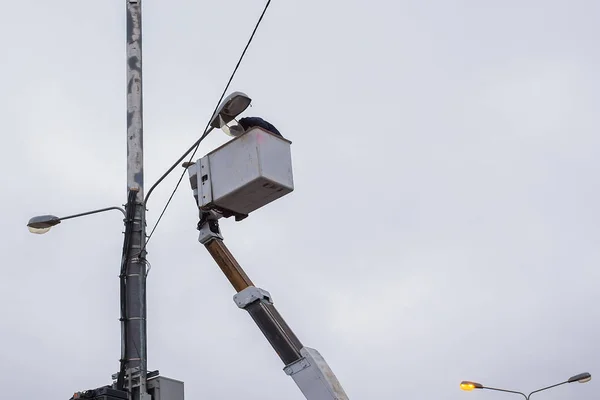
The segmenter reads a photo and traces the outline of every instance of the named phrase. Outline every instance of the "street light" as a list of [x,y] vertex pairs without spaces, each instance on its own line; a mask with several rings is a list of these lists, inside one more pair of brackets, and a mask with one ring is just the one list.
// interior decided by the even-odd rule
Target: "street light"
[[122,212],[124,216],[126,215],[125,210],[119,207],[110,207],[77,214],[64,217],[59,217],[52,215],[45,215],[32,217],[27,224],[27,226],[30,232],[36,234],[43,234],[48,232],[53,226],[58,225],[61,221],[65,220],[79,217],[103,212],[111,210],[118,210]]
[[527,400],[529,400],[531,395],[535,393],[559,386],[568,383],[572,383],[576,382],[583,383],[589,382],[591,379],[591,374],[586,372],[574,376],[563,382],[539,389],[532,392],[527,395],[521,392],[503,389],[488,387],[484,386],[479,383],[471,381],[462,381],[460,385],[460,389],[467,391],[471,391],[475,389],[485,389],[503,392],[518,394],[523,396]]
[[210,122],[210,126],[214,128],[221,128],[233,120],[249,106],[252,100],[245,93],[239,92],[234,92],[225,98],[218,107]]
[[32,217],[29,221],[27,225],[30,232],[36,234],[43,234],[49,231],[51,227],[56,225],[61,222],[61,218],[51,215],[43,215],[41,216]]
[[582,373],[569,378],[568,383],[572,383],[576,382],[583,383],[589,382],[591,379],[591,374],[587,373]]
[[[244,128],[237,123],[236,118],[238,116],[250,105],[251,99],[245,94],[241,92],[234,92],[224,99],[217,109],[210,123],[211,128],[220,128],[225,133],[230,136],[236,137],[244,133]],[[233,121],[236,122],[230,126],[229,123]]]
[[460,385],[461,389],[467,391],[471,391],[477,388],[479,389],[484,387],[480,384],[475,382],[466,381],[462,381]]

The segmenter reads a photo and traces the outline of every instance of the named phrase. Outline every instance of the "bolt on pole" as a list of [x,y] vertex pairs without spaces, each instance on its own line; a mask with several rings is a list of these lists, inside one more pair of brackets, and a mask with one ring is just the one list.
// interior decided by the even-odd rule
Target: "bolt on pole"
[[146,397],[147,355],[146,308],[146,271],[145,254],[141,254],[146,239],[145,232],[146,225],[145,216],[143,183],[143,110],[142,87],[142,29],[141,0],[126,0],[127,12],[127,25],[126,30],[127,38],[127,189],[137,191],[133,229],[133,236],[131,240],[131,255],[127,263],[125,293],[126,313],[122,326],[122,354],[125,361],[126,370],[130,375],[134,369],[139,369],[139,389],[134,390],[132,399],[142,399]]

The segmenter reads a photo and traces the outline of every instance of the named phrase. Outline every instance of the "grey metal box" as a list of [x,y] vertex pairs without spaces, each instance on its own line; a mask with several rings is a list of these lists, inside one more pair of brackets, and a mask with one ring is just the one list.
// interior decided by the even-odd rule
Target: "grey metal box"
[[148,390],[151,395],[153,400],[184,400],[184,383],[180,381],[160,376],[159,377],[148,379]]
[[199,171],[197,175],[198,183],[198,204],[200,208],[207,210],[213,208],[229,211],[235,214],[245,215],[293,191],[294,187],[293,182],[290,141],[260,128],[252,128],[247,132],[211,152],[199,160],[197,164]]

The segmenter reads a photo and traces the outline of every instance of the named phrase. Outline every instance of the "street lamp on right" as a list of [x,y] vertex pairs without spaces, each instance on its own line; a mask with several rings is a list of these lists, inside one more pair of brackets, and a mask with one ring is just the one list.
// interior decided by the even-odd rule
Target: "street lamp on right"
[[527,395],[521,392],[509,390],[490,387],[485,386],[479,383],[471,381],[465,381],[461,382],[460,387],[463,390],[467,391],[471,391],[475,389],[485,389],[503,392],[518,394],[523,396],[527,400],[529,400],[531,395],[535,393],[559,386],[564,384],[577,382],[580,383],[585,383],[591,381],[591,373],[585,372],[571,377],[567,380],[563,382],[539,389],[532,392]]

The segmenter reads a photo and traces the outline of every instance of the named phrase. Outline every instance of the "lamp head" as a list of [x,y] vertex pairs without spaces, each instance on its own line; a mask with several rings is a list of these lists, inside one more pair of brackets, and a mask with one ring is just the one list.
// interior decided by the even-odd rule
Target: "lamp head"
[[222,131],[229,136],[233,137],[237,137],[241,135],[245,132],[244,128],[234,119],[232,123],[226,124],[221,127]]
[[28,229],[32,233],[39,234],[43,234],[47,232],[54,226],[61,222],[60,218],[52,215],[41,215],[43,216],[38,216],[31,218],[27,224]]
[[590,381],[591,379],[591,374],[586,372],[571,377],[568,381],[570,383],[578,382],[581,383],[585,383]]
[[244,111],[250,104],[252,100],[245,94],[241,92],[234,92],[224,99],[217,109],[211,120],[210,125],[214,128],[221,128],[233,120]]
[[471,391],[475,389],[481,389],[484,387],[480,383],[468,381],[462,381],[460,385],[460,388],[463,390],[467,391]]

